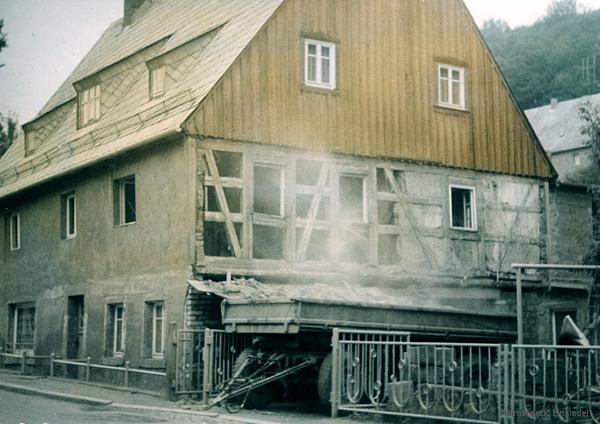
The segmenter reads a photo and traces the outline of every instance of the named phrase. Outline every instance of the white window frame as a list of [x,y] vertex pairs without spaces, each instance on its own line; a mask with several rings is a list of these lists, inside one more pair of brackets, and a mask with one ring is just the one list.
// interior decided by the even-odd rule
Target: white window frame
[[80,115],[80,122],[81,126],[84,126],[99,119],[101,116],[101,88],[99,83],[81,91],[79,95],[80,97],[79,103]]
[[[337,51],[335,43],[311,39],[305,39],[304,48],[304,81],[306,86],[314,87],[332,90],[336,89],[337,83]],[[323,73],[322,70],[322,47],[326,47],[330,49],[329,68],[330,82],[322,82]],[[309,57],[316,57],[316,80],[309,80]],[[309,54],[309,48],[313,44],[316,48],[316,55]]]
[[573,162],[575,167],[577,167],[581,166],[581,154],[578,152],[577,152],[573,154]]
[[[9,218],[9,236],[10,250],[15,251],[20,250],[21,246],[21,222],[19,213],[12,213]],[[16,226],[13,225],[13,220],[17,221],[16,222]],[[15,233],[15,226],[17,228]]]
[[[113,304],[112,307],[113,321],[112,323],[113,327],[112,331],[113,343],[112,348],[113,356],[123,356],[125,351],[125,309],[123,304]],[[118,333],[117,329],[120,322],[121,326],[121,335],[120,339],[121,350],[117,350]],[[121,318],[118,318],[118,311],[121,310]]]
[[[369,176],[365,174],[349,172],[342,171],[338,173],[337,180],[338,186],[338,194],[339,190],[340,180],[345,177],[361,178],[363,183],[362,186],[363,195],[362,216],[362,220],[360,221],[345,220],[340,218],[340,222],[349,223],[360,223],[365,224],[369,223],[368,218],[368,196]],[[342,198],[338,195],[338,210],[341,210],[342,206]]]
[[[460,185],[454,184],[450,184],[448,189],[449,209],[449,216],[450,228],[457,230],[474,232],[478,231],[477,214],[476,188],[472,186]],[[467,190],[471,192],[471,213],[472,227],[458,227],[453,225],[453,216],[452,212],[453,208],[452,197],[452,190],[454,189]],[[464,212],[466,218],[466,211],[462,211]]]
[[137,198],[135,200],[135,220],[126,223],[126,200],[125,196],[126,192],[125,187],[126,182],[131,179],[133,182],[135,192],[135,196],[137,197],[136,180],[134,175],[122,178],[116,181],[118,189],[118,226],[125,226],[135,224],[137,221]]
[[166,90],[165,84],[166,76],[166,67],[163,65],[149,69],[150,81],[150,95],[151,99],[157,98],[165,94]]
[[[65,239],[72,239],[76,238],[77,234],[77,204],[75,194],[69,194],[65,196]],[[73,205],[73,215],[71,218],[69,204],[72,199]],[[73,231],[71,234],[70,230],[71,226],[71,221],[73,224]]]
[[[442,63],[438,63],[437,70],[438,94],[438,105],[443,107],[461,110],[466,110],[466,86],[465,79],[466,71],[464,67],[456,66]],[[453,82],[459,82],[460,88],[459,104],[452,103],[453,95]],[[442,101],[442,89],[443,85],[447,85],[448,101]],[[454,71],[458,71],[461,79],[457,81],[452,79],[452,74]],[[448,77],[446,78],[442,77],[442,69],[447,69],[448,73]]]
[[[161,302],[152,302],[152,345],[151,350],[153,358],[164,358],[165,334],[165,327],[164,323],[165,319],[165,311],[164,302],[160,301]],[[155,350],[158,331],[160,331],[161,339],[160,353]],[[157,317],[157,310],[159,307],[163,310],[160,318]],[[160,328],[158,328],[158,321],[160,321]]]

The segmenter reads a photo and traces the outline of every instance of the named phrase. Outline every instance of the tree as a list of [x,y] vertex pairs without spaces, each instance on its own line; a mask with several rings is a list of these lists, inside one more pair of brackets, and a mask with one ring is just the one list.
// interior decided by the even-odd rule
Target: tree
[[547,7],[545,16],[543,19],[546,21],[558,20],[563,18],[572,16],[577,15],[577,9],[578,7],[577,0],[553,0],[551,4]]
[[10,116],[5,116],[0,113],[0,157],[5,153],[12,144],[16,138],[18,134],[18,128],[17,121],[14,117]]
[[[7,35],[2,32],[3,24],[4,26],[4,22],[1,18],[0,20],[0,51],[6,47],[8,46],[6,36]],[[0,64],[0,67],[5,66],[2,64]]]
[[510,31],[511,29],[509,25],[506,20],[500,19],[496,19],[492,18],[485,21],[482,26],[481,30],[486,38],[491,37],[496,37],[506,33]]
[[[9,114],[8,116],[0,115],[0,158],[5,153],[15,140],[18,134],[18,126],[17,119]],[[8,46],[6,38],[6,34],[1,31],[4,25],[4,21],[0,18],[0,52]],[[0,68],[5,65],[0,64]]]

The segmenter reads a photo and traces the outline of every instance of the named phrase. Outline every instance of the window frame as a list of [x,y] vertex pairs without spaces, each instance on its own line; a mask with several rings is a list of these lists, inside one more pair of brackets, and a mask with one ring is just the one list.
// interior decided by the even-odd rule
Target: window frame
[[360,173],[342,169],[337,174],[338,193],[337,206],[338,211],[342,211],[342,200],[340,194],[340,182],[343,177],[360,178],[362,179],[362,217],[360,221],[343,219],[340,213],[337,218],[340,223],[349,224],[369,224],[369,177],[368,173]]
[[[287,168],[284,163],[281,165],[273,163],[256,160],[252,162],[252,176],[253,174],[252,183],[253,184],[252,191],[252,210],[255,214],[263,216],[270,216],[278,218],[285,218],[286,214],[286,194]],[[256,212],[254,207],[255,201],[255,168],[264,168],[273,169],[280,172],[280,206],[278,215],[273,215],[262,212]]]
[[[115,225],[121,227],[131,225],[137,223],[137,187],[135,175],[133,174],[125,177],[114,180],[113,188],[117,191],[114,198],[117,204],[115,206]],[[126,184],[133,182],[134,198],[134,221],[126,221],[127,212],[126,205]]]
[[[21,303],[15,303],[9,304],[9,313],[13,314],[10,318],[12,321],[12,341],[11,339],[13,353],[20,354],[23,352],[27,352],[32,354],[35,349],[36,339],[36,307],[34,302],[25,302]],[[28,310],[33,309],[33,329],[32,340],[29,346],[22,347],[18,347],[19,333],[19,317],[23,310]]]
[[[466,68],[462,66],[448,64],[446,63],[437,63],[437,105],[441,107],[464,111],[467,110],[466,101]],[[455,81],[452,77],[452,71],[458,71],[460,76],[459,85],[460,83],[460,104],[456,104],[452,103],[453,95],[453,83]],[[442,101],[442,90],[443,84],[447,84],[448,102]],[[448,69],[448,77],[443,79],[442,75],[442,69]]]
[[[124,304],[113,304],[108,306],[111,310],[112,318],[112,353],[114,357],[124,356],[125,350],[125,309]],[[117,350],[118,332],[118,327],[119,323],[121,324],[120,343],[121,350]],[[119,309],[121,312],[121,318],[118,318],[118,313]]]
[[[77,203],[75,193],[71,193],[64,195],[65,218],[65,240],[73,239],[77,237]],[[73,203],[73,215],[71,218],[70,210],[71,212],[70,203],[71,199]],[[73,233],[70,232],[71,222],[73,225]]]
[[[21,249],[21,221],[19,213],[12,213],[9,217],[9,245],[10,251],[17,251]],[[16,226],[13,225],[13,221],[16,217]],[[16,227],[16,234],[15,231],[15,227]]]
[[[165,342],[165,307],[163,301],[156,301],[154,302],[149,302],[152,306],[151,341],[151,354],[152,358],[159,359],[164,358]],[[161,348],[160,352],[155,351],[156,346],[157,336],[157,323],[160,319]],[[162,309],[160,318],[157,318],[157,307],[160,307]]]
[[[102,116],[101,109],[101,94],[102,92],[100,83],[96,83],[80,90],[78,94],[78,102],[79,120],[80,128],[99,120]],[[93,115],[91,112],[93,110]]]
[[149,67],[149,79],[150,99],[153,99],[161,97],[166,93],[166,68],[164,65]]
[[[472,186],[463,185],[455,184],[449,184],[448,188],[449,208],[449,225],[451,229],[461,231],[476,232],[478,231],[477,210],[476,187]],[[453,217],[452,189],[466,190],[471,193],[471,215],[472,227],[460,227],[454,226]],[[464,212],[464,205],[463,210]]]
[[573,154],[573,161],[574,167],[580,167],[582,163],[582,158],[580,153],[578,152],[577,152]]
[[[328,90],[337,90],[337,45],[333,42],[308,38],[304,38],[304,52],[303,56],[304,60],[304,85],[308,87],[313,87]],[[322,47],[326,47],[330,49],[329,66],[329,71],[330,81],[326,83],[322,81],[323,77],[322,66]],[[316,80],[313,81],[309,79],[309,57],[316,57]],[[314,56],[308,53],[310,44],[316,46],[318,52]]]

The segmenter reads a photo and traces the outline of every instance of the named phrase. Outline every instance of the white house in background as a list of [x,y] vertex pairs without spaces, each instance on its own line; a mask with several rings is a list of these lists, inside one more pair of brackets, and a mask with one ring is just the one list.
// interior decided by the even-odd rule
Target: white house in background
[[554,98],[549,105],[531,109],[524,111],[559,174],[560,181],[578,182],[576,176],[580,171],[592,164],[591,147],[586,144],[586,138],[581,133],[581,121],[579,117],[579,110],[588,101],[595,105],[600,104],[600,94],[597,94],[561,102]]

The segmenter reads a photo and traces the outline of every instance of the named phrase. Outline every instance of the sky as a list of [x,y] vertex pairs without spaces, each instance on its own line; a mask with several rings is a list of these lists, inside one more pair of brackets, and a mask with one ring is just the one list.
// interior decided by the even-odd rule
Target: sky
[[[0,0],[0,17],[5,23],[3,32],[7,34],[9,46],[0,53],[0,73],[0,113],[12,112],[22,124],[32,119],[80,61],[110,23],[121,17],[123,8],[123,0]],[[551,0],[464,0],[479,25],[489,18],[500,18],[506,20],[511,27],[531,24],[544,14]],[[600,0],[580,0],[579,4],[588,9],[600,9]]]

